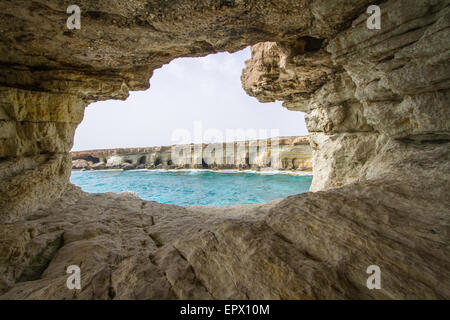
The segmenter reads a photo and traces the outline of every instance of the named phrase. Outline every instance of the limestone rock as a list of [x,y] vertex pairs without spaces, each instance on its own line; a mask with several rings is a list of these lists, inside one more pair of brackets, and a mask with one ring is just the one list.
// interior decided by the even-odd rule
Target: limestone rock
[[[207,169],[255,169],[294,170],[308,172],[312,170],[311,151],[308,137],[281,137],[274,139],[245,141],[225,144],[206,144],[180,145],[161,147],[98,150],[71,152],[73,169],[78,169],[83,166],[84,162],[97,162],[90,168],[114,169],[119,168],[128,169],[150,169],[159,168],[174,169],[178,168],[185,169],[194,168]],[[253,157],[248,154],[252,151],[256,152]],[[274,142],[274,149],[270,148]]]
[[[318,51],[296,50],[296,43],[288,43],[288,48],[272,43],[255,45],[242,77],[243,85],[248,93],[258,98],[261,102],[282,100],[288,109],[306,112],[305,119],[312,138],[314,179],[311,191],[341,186],[348,183],[365,180],[371,167],[388,167],[379,161],[379,152],[389,150],[391,159],[400,159],[403,155],[403,148],[415,149],[406,142],[415,140],[427,143],[447,143],[450,126],[450,113],[448,93],[450,86],[446,75],[450,73],[448,54],[450,47],[448,28],[450,14],[448,1],[386,1],[381,6],[382,30],[369,30],[366,25],[367,14],[363,14],[354,20],[351,28],[346,29],[322,44]],[[322,70],[323,76],[315,76]]]
[[[450,298],[449,227],[450,208],[449,101],[450,4],[448,0],[389,0],[378,2],[382,13],[381,30],[368,30],[366,8],[374,2],[368,0],[190,1],[100,1],[78,0],[82,13],[82,30],[67,30],[67,2],[54,0],[16,1],[0,0],[0,209],[0,299],[189,299],[234,298],[303,299]],[[87,105],[95,101],[126,98],[131,90],[148,89],[151,72],[178,57],[197,57],[222,51],[234,52],[249,45],[255,45],[241,77],[245,91],[262,102],[281,100],[288,109],[305,112],[313,156],[313,192],[262,205],[225,208],[184,208],[143,201],[130,194],[87,194],[69,184],[73,135]],[[81,265],[83,290],[72,292],[65,287],[67,265]],[[378,265],[383,273],[381,290],[366,289],[367,266]],[[117,168],[125,161],[112,150],[87,161]],[[187,165],[182,158],[176,165],[164,156],[142,159],[155,167]],[[286,152],[286,166],[309,166],[308,161]],[[151,151],[149,155],[167,155],[168,150]],[[244,156],[237,167],[249,167]]]
[[103,162],[99,162],[90,166],[93,170],[104,170],[106,168],[106,164]]
[[86,167],[90,167],[94,164],[92,162],[82,159],[78,159],[76,160],[72,160],[72,169],[78,170],[88,168]]

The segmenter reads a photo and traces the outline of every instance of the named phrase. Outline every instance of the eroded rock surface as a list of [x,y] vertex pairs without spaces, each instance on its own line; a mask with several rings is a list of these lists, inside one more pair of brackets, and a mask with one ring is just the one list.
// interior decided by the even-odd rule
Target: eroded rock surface
[[[449,43],[450,6],[448,0],[389,0],[379,2],[382,14],[381,30],[369,30],[366,26],[368,0],[192,1],[78,1],[82,11],[82,30],[66,29],[66,10],[72,1],[40,0],[1,1],[0,6],[0,209],[0,294],[2,299],[58,299],[254,298],[297,299],[322,298],[450,298],[449,267],[450,186]],[[129,91],[147,89],[152,71],[178,57],[238,50],[253,44],[252,57],[242,75],[243,89],[263,102],[281,100],[289,110],[305,111],[313,155],[313,192],[262,205],[225,208],[184,208],[147,202],[130,195],[89,195],[69,184],[71,161],[69,154],[75,129],[82,119],[85,106],[94,101],[126,98]],[[82,290],[69,291],[65,285],[67,266],[74,264],[82,268]],[[366,268],[377,264],[382,270],[382,290],[368,290]]]
[[[449,94],[450,10],[448,1],[405,1],[384,1],[380,6],[382,14],[381,30],[369,30],[366,25],[367,15],[363,14],[351,22],[351,27],[318,44],[316,38],[299,38],[298,43],[287,44],[272,42],[253,46],[252,57],[242,75],[243,86],[248,93],[263,102],[281,100],[288,109],[306,112],[306,122],[310,135],[313,152],[314,177],[312,191],[341,186],[352,182],[375,178],[382,172],[396,171],[388,166],[404,157],[404,152],[418,151],[417,158],[422,150],[413,147],[414,141],[419,141],[425,145],[431,143],[448,143],[450,136],[450,117]],[[385,157],[382,162],[380,153],[389,152],[389,158]]]

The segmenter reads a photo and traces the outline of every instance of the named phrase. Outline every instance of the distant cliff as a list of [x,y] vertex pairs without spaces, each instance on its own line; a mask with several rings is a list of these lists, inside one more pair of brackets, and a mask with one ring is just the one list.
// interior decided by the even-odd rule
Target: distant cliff
[[93,170],[120,169],[128,170],[133,169],[248,169],[259,170],[268,168],[281,170],[312,171],[312,154],[308,137],[282,137],[273,139],[236,142],[228,143],[179,145],[143,148],[109,149],[71,152],[72,162],[72,169]]

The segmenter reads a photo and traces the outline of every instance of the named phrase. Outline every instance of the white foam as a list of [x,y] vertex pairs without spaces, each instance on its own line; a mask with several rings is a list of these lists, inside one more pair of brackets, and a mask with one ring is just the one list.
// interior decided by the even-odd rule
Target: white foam
[[109,169],[93,170],[84,170],[76,169],[72,169],[72,171],[79,172],[87,173],[92,172],[99,172],[116,171],[125,171],[122,169]]
[[[261,171],[254,170],[224,169],[215,170],[209,169],[133,169],[131,170],[125,170],[128,171],[137,171],[137,172],[141,171],[150,172],[187,172],[193,174],[198,174],[204,172],[208,172],[227,173],[231,174],[240,173],[249,173],[265,175],[275,175],[280,174],[284,175],[307,176],[313,176],[312,172],[304,171],[279,170],[262,169]],[[95,172],[118,171],[126,171],[122,169],[104,169],[102,170],[84,170],[86,171],[78,170],[72,170],[78,172]]]
[[[210,169],[139,169],[137,170],[127,170],[130,171],[137,171],[160,172],[185,172],[193,174],[198,174],[204,172],[229,173],[227,174],[244,173],[248,173],[266,175],[274,175],[281,174],[285,175],[308,176],[313,176],[312,172],[302,171],[278,170],[259,170],[261,171],[253,170],[249,170],[227,169],[214,170]],[[108,171],[107,169],[102,171]]]

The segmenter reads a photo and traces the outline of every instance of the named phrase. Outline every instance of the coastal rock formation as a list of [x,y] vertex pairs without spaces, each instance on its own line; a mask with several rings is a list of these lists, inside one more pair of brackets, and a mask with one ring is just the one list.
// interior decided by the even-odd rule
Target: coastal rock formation
[[[378,0],[381,11],[381,29],[366,28],[368,0],[282,0],[276,1],[254,0],[154,1],[78,0],[82,15],[80,31],[66,29],[68,0],[0,1],[0,184],[0,299],[57,299],[246,298],[303,299],[450,298],[450,199],[450,125],[449,102],[450,4],[448,0]],[[252,57],[242,75],[243,88],[262,102],[281,100],[289,110],[305,112],[313,155],[314,191],[264,205],[223,208],[179,207],[144,201],[131,194],[87,194],[69,184],[73,135],[87,105],[95,101],[127,98],[129,91],[147,89],[152,71],[178,57],[194,57],[222,51],[234,52],[252,44]],[[82,268],[82,290],[70,290],[65,286],[67,266],[74,264]],[[367,267],[374,264],[381,268],[381,289],[370,290],[366,285]],[[107,166],[107,161],[98,161],[98,166]]]
[[[290,44],[272,42],[255,45],[252,49],[252,57],[242,75],[243,85],[248,94],[256,97],[262,102],[282,100],[286,108],[306,112],[306,121],[312,144],[314,176],[312,191],[337,187],[350,183],[375,178],[384,172],[396,172],[396,168],[389,168],[402,160],[407,152],[416,152],[419,160],[422,149],[416,145],[422,143],[424,148],[433,143],[448,143],[450,136],[450,119],[449,94],[450,10],[448,1],[386,1],[380,5],[382,26],[380,30],[369,30],[366,24],[367,15],[363,14],[353,21],[351,27],[328,39],[302,38]],[[299,41],[303,44],[299,53]]]
[[303,171],[310,172],[312,168],[311,159],[311,150],[308,137],[284,137],[271,139],[247,141],[219,144],[206,144],[178,145],[166,147],[112,149],[71,152],[72,162],[72,169],[83,169],[87,170],[104,169],[118,169],[122,168],[131,169],[232,169],[254,169],[258,170],[265,169]]

